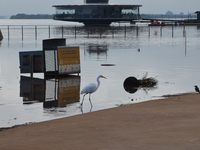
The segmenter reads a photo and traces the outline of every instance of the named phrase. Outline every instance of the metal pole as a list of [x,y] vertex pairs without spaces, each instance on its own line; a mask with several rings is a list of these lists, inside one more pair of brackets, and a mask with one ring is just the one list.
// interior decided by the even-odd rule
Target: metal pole
[[9,25],[8,28],[8,41],[10,39],[9,36],[10,36],[9,31]]
[[186,35],[185,24],[183,27],[183,37],[187,36]]
[[126,24],[124,28],[125,29],[124,33],[125,31],[124,35],[125,39],[126,37]]
[[162,24],[160,27],[160,35],[162,38]]
[[172,39],[174,36],[174,29],[172,24]]
[[35,40],[37,40],[37,26],[35,26]]
[[187,47],[187,42],[186,35],[186,31],[184,30],[185,43],[185,55],[186,57]]
[[114,38],[114,25],[112,28],[112,38]]
[[63,25],[62,27],[62,39],[64,34],[63,31]]
[[50,25],[48,29],[49,29],[49,40],[50,38]]
[[76,25],[75,27],[75,40],[76,38]]
[[22,31],[22,42],[23,40],[23,26],[21,27]]
[[149,27],[149,37],[150,35],[150,25]]
[[138,33],[139,29],[137,24],[136,29],[137,31],[136,32],[138,37]]

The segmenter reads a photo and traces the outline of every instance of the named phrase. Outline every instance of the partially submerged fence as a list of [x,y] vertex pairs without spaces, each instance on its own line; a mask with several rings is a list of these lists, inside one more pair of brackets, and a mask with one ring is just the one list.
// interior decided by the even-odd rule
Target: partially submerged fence
[[[170,32],[172,38],[173,37],[174,37],[175,26],[173,25],[169,26],[140,26],[136,25],[132,26],[125,26],[127,25],[121,26],[101,27],[93,27],[73,26],[62,26],[42,25],[0,25],[0,29],[1,28],[5,38],[6,40],[6,37],[9,41],[13,36],[17,36],[19,38],[23,41],[25,38],[30,37],[34,38],[36,40],[41,37],[41,34],[46,37],[43,38],[66,38],[68,37],[73,38],[84,37],[88,38],[92,37],[101,38],[104,36],[109,36],[113,38],[117,36],[123,37],[125,38],[129,35],[133,36],[131,35],[139,36],[141,32],[145,33],[149,36],[153,35],[151,34],[162,36],[164,32]],[[186,30],[185,26],[181,26],[182,28],[181,32],[183,32],[183,36],[185,35],[186,31]],[[167,31],[163,30],[167,27],[168,29]]]

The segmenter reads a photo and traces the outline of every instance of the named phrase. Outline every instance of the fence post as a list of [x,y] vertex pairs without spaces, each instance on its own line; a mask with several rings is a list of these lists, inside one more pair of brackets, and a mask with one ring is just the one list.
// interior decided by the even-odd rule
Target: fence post
[[149,27],[149,38],[150,36],[150,25]]
[[136,29],[136,33],[138,37],[139,32],[138,34],[139,29],[137,24]]
[[112,38],[114,38],[114,25],[112,28]]
[[162,38],[162,24],[160,27],[160,35]]
[[126,37],[126,24],[124,28],[125,32],[124,30],[125,33],[124,34],[125,39]]
[[183,27],[183,37],[187,36],[186,35],[185,24]]
[[35,40],[37,40],[37,26],[35,26]]
[[64,33],[63,29],[64,30],[63,26],[62,25],[62,39],[64,35],[63,31]]
[[9,29],[9,25],[8,28],[8,40],[10,39],[9,36],[10,36]]
[[23,26],[21,26],[22,36],[22,42],[23,40]]
[[76,38],[76,25],[75,27],[75,40]]
[[49,29],[49,40],[50,38],[50,25],[48,29]]

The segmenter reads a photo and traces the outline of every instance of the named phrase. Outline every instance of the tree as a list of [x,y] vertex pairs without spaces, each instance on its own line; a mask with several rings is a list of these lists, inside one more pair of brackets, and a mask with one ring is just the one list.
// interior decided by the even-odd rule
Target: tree
[[167,10],[166,15],[173,15],[173,12],[169,11],[168,12]]

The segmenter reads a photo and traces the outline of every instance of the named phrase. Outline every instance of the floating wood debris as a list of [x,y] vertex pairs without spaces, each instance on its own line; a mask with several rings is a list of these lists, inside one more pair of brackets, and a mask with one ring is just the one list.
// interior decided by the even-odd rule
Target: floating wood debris
[[115,66],[115,64],[101,64],[101,66]]

